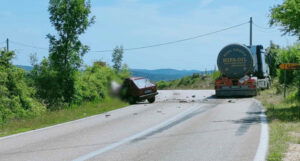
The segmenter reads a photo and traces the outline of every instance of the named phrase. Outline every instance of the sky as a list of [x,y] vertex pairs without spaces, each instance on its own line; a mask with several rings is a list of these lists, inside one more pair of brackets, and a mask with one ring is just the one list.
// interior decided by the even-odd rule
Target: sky
[[[246,22],[252,17],[255,24],[253,27],[253,44],[261,44],[266,48],[269,44],[271,40],[277,44],[284,46],[292,45],[298,39],[287,35],[283,36],[280,27],[276,27],[268,28],[269,14],[270,8],[277,4],[283,3],[281,0],[187,0],[91,0],[91,6],[92,13],[96,18],[96,23],[89,27],[85,33],[79,37],[83,43],[89,46],[91,51],[83,57],[84,65],[90,65],[95,61],[101,60],[111,64],[111,52],[104,53],[94,52],[92,51],[107,50],[111,50],[120,44],[125,48],[133,48],[183,39],[211,32]],[[127,64],[130,68],[141,69],[153,69],[170,68],[174,69],[187,70],[194,69],[196,70],[215,69],[217,56],[221,48],[231,43],[249,44],[249,23],[230,30],[188,41],[152,48],[124,52],[124,57],[123,62]],[[20,65],[30,65],[30,55],[36,53],[39,61],[44,57],[48,56],[48,48],[49,44],[46,35],[56,33],[49,20],[49,14],[47,10],[49,0],[7,0],[2,2],[0,9],[0,47],[4,47],[6,38],[10,40],[10,50],[16,51],[16,56],[12,63]]]

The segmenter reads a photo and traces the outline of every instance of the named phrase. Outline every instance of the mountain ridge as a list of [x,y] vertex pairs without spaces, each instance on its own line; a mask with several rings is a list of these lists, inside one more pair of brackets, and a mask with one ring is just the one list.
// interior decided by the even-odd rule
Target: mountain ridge
[[[132,74],[132,76],[139,77],[144,77],[148,78],[153,81],[169,81],[179,79],[183,77],[192,75],[195,73],[201,74],[205,74],[205,72],[204,71],[196,70],[180,70],[168,68],[164,68],[160,69],[129,69]],[[20,65],[16,65],[16,66],[25,70],[28,71],[32,70],[33,68],[32,66]],[[211,73],[213,71],[207,71],[207,73]]]

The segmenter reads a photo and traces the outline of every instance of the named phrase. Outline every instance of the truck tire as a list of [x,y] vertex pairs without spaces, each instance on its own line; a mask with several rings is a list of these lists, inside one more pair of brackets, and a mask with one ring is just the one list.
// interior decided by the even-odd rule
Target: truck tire
[[152,97],[147,99],[149,103],[154,103],[155,101],[155,97]]

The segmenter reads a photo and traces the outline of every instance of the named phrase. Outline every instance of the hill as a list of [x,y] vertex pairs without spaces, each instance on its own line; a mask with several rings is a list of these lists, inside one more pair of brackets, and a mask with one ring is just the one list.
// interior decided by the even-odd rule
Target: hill
[[[179,79],[186,76],[190,76],[196,73],[200,74],[204,74],[205,72],[197,70],[185,70],[167,69],[158,69],[154,70],[140,69],[131,69],[132,74],[133,76],[137,76],[146,77],[153,81],[169,81]],[[208,73],[211,73],[213,71],[208,71]]]
[[[153,81],[169,81],[179,79],[183,77],[190,76],[196,73],[198,74],[202,74],[206,73],[204,71],[194,70],[185,70],[167,69],[158,69],[154,70],[142,69],[130,69],[132,76],[141,77],[146,77]],[[32,70],[33,68],[32,66],[18,65],[16,65],[16,66],[25,70],[28,71]],[[207,71],[207,73],[212,73],[212,71]]]

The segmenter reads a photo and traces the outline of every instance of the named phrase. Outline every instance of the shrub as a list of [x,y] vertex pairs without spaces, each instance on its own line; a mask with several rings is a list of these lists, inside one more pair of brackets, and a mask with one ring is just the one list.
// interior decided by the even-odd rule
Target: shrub
[[29,87],[26,83],[25,78],[25,71],[12,65],[10,62],[14,55],[14,52],[10,52],[0,51],[0,78],[1,76],[0,85],[0,125],[10,119],[25,117],[30,117],[35,116],[40,114],[46,110],[45,106],[40,103],[35,97],[36,92],[34,88]]
[[[283,48],[278,50],[278,58],[279,64],[286,63],[296,63],[300,64],[300,44],[296,44],[287,48]],[[299,91],[300,83],[300,71],[298,70],[287,70],[286,73],[286,83],[287,85],[296,86],[298,89],[298,97],[300,97],[300,89]],[[284,70],[279,70],[278,68],[277,73],[278,71],[279,81],[281,84],[284,83]]]

